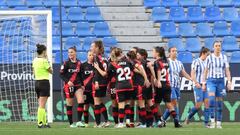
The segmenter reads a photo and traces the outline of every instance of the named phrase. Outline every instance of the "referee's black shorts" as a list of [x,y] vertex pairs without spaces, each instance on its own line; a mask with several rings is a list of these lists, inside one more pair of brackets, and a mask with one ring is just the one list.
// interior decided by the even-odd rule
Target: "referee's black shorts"
[[41,97],[49,97],[50,95],[50,84],[49,80],[36,80],[35,83],[35,90],[38,98]]

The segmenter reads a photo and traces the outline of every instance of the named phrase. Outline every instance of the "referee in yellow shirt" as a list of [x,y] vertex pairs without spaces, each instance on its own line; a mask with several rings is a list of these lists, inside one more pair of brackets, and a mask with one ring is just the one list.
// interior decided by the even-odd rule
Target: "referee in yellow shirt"
[[47,100],[50,95],[50,89],[49,76],[49,72],[51,75],[53,71],[51,66],[47,58],[47,49],[45,45],[38,44],[36,45],[37,49],[37,56],[33,61],[32,65],[35,78],[35,90],[37,94],[38,102],[39,105],[38,110],[37,116],[38,120],[38,128],[50,128],[49,124],[47,123],[45,107]]

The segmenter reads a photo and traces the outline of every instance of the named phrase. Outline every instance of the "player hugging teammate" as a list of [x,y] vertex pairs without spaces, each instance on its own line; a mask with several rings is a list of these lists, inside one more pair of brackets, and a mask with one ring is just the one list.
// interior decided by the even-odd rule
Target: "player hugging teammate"
[[[208,126],[209,112],[207,101],[208,91],[200,87],[204,87],[205,80],[201,80],[207,75],[204,76],[205,65],[203,62],[209,53],[208,49],[204,48],[201,52],[200,58],[194,61],[192,65],[192,70],[191,77],[187,74],[181,62],[177,60],[177,49],[173,47],[169,49],[169,58],[166,57],[165,50],[163,47],[154,47],[152,53],[154,60],[152,61],[147,60],[148,54],[145,49],[134,47],[125,56],[120,48],[114,47],[111,48],[110,56],[108,59],[104,58],[104,46],[102,41],[94,41],[91,46],[91,50],[88,51],[88,57],[85,63],[81,63],[76,57],[77,49],[74,47],[69,48],[68,52],[69,58],[62,66],[59,74],[64,82],[64,92],[66,99],[67,116],[71,127],[88,127],[89,117],[89,107],[91,104],[94,110],[95,124],[94,128],[108,127],[111,125],[108,119],[108,113],[103,100],[108,94],[110,96],[112,103],[112,115],[114,120],[115,128],[121,128],[125,127],[132,128],[136,126],[137,128],[156,127],[165,127],[167,118],[171,115],[176,129],[183,126],[180,124],[178,103],[180,98],[180,75],[181,75],[194,82],[194,91],[197,96],[202,98],[196,100],[196,105],[191,111],[186,121],[186,124],[198,110],[203,102],[205,103],[205,125]],[[76,124],[73,124],[72,116],[73,101],[74,95],[77,99],[77,106],[78,120]],[[139,118],[139,124],[135,125],[134,122],[135,107],[136,105]],[[164,115],[160,110],[160,103],[164,101],[166,108]],[[82,116],[84,113],[84,118],[85,124],[82,123]],[[101,122],[101,114],[104,118],[104,122]],[[124,118],[126,121],[126,126],[124,123]]]

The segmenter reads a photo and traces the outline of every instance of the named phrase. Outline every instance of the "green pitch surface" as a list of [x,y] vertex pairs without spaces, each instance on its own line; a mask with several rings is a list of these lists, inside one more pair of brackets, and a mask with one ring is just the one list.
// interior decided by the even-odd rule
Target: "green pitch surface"
[[68,127],[68,123],[53,123],[51,129],[38,129],[35,124],[36,123],[10,123],[0,122],[0,135],[239,135],[240,133],[240,123],[223,123],[223,129],[207,129],[202,126],[202,123],[192,123],[189,125],[184,125],[184,127],[180,129],[177,129],[173,128],[173,124],[168,123],[167,127],[165,128],[157,128],[135,129],[137,128],[130,129],[126,128],[122,129],[108,128],[75,128],[73,129]]

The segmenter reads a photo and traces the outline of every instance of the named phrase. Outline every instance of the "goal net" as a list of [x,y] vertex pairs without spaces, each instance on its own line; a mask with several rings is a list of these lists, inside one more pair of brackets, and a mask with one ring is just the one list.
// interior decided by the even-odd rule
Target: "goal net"
[[[32,61],[36,55],[36,44],[39,43],[46,45],[48,50],[48,56],[50,63],[52,60],[52,51],[51,47],[52,41],[52,20],[51,11],[0,11],[0,121],[35,121],[37,112],[38,104],[37,98],[35,92],[35,87],[34,78],[32,70]],[[47,105],[48,115],[48,121],[52,123],[52,97],[50,97]],[[51,82],[51,75],[50,80]],[[51,94],[52,96],[52,89]]]

